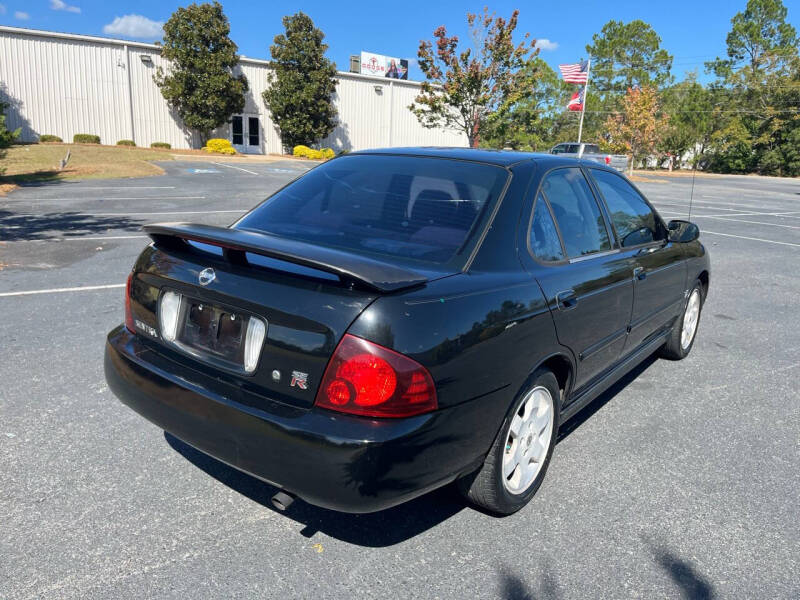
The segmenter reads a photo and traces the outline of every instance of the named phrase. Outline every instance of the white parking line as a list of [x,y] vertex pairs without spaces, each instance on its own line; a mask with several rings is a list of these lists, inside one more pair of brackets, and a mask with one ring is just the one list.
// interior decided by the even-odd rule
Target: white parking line
[[240,210],[222,210],[178,211],[156,212],[119,212],[97,213],[92,213],[92,215],[101,216],[136,216],[163,215],[196,214],[215,214],[236,213],[241,214],[247,212],[248,209],[242,209]]
[[763,200],[755,199],[749,200],[746,198],[740,198],[746,202],[732,202],[734,201],[717,202],[706,200],[699,200],[696,202],[718,207],[720,209],[725,206],[742,207],[748,210],[762,209],[771,210],[781,210],[783,206],[776,209],[764,206],[763,203],[768,202],[783,204],[785,207],[785,203],[783,199],[776,199],[764,198]]
[[82,237],[78,236],[74,237],[63,237],[46,239],[28,240],[15,240],[18,241],[47,242],[52,242],[56,241],[60,242],[83,241],[99,241],[112,240],[135,239],[145,239],[150,236],[144,235],[121,235],[119,236],[88,236]]
[[0,293],[0,297],[9,297],[42,294],[60,293],[86,291],[91,291],[124,288],[126,284],[109,284],[105,285],[89,286],[62,288],[53,288],[49,289],[33,290],[14,292],[6,292]]
[[[790,218],[800,218],[800,211],[780,212],[739,212],[719,214],[711,214],[695,213],[694,210],[699,207],[693,207],[693,215],[691,216],[702,217],[714,217],[727,218],[747,216],[776,216]],[[663,210],[659,209],[660,214],[674,213],[678,212],[682,213],[684,211],[676,211],[673,209],[667,209]],[[709,209],[701,209],[705,211]]]
[[[115,197],[75,198],[23,198],[25,199],[16,198],[10,202],[22,203],[27,202],[45,202],[49,201],[56,202],[66,202],[75,200],[84,201],[112,201],[117,200],[128,201],[151,200],[163,201],[164,200],[178,200],[201,199],[205,199],[207,196],[151,196],[149,197]],[[82,192],[86,190],[78,190]]]
[[776,223],[768,223],[749,220],[743,219],[732,218],[727,215],[723,216],[713,215],[695,215],[696,217],[701,218],[710,218],[717,219],[730,222],[735,222],[752,224],[756,224],[768,226],[787,228],[792,229],[800,229],[800,226],[796,226],[780,224]]
[[711,231],[703,229],[701,229],[701,234],[710,234],[741,239],[756,241],[780,245],[795,247],[800,247],[800,244],[770,240],[745,236],[716,232]]
[[212,164],[238,170],[243,171],[250,174],[256,175],[260,175],[259,173],[255,172],[239,167],[222,163],[212,162]]
[[716,215],[712,214],[699,214],[696,216],[721,217],[730,218],[730,217],[753,216],[776,216],[784,218],[800,218],[798,214],[800,211],[793,211],[789,212],[752,212],[728,213]]
[[[769,212],[776,211],[782,211],[785,207],[774,208],[761,205],[743,204],[738,204],[739,208],[726,208],[725,206],[698,200],[692,203],[692,208],[700,208],[712,210],[721,210],[735,212],[740,212],[762,210]],[[681,207],[688,210],[689,202],[681,203],[655,199],[652,201],[656,204],[662,204]],[[738,203],[726,203],[734,206]]]
[[89,187],[85,187],[81,188],[77,187],[70,187],[71,190],[86,191],[92,190],[107,189],[120,189],[124,190],[139,189],[175,189],[177,186],[93,186]]

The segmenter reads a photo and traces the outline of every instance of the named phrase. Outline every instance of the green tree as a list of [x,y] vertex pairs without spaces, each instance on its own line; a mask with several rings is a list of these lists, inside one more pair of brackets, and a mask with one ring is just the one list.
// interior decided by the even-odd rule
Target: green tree
[[714,149],[712,156],[711,169],[719,172],[746,173],[755,169],[757,162],[757,155],[753,147],[753,137],[742,116],[736,115],[731,118],[727,119],[724,127],[714,132],[712,139]]
[[800,60],[798,56],[798,38],[795,28],[786,22],[787,10],[780,0],[748,0],[745,10],[734,15],[731,21],[732,26],[727,38],[727,56],[707,63],[707,69],[718,77],[713,87],[718,99],[717,105],[724,105],[724,109],[718,109],[720,125],[714,139],[712,167],[718,170],[735,172],[753,170],[767,174],[794,174],[794,150],[791,146],[795,137],[794,130],[800,126],[798,87]]
[[695,167],[698,161],[706,152],[710,144],[715,122],[712,106],[712,92],[697,82],[695,74],[691,74],[687,79],[664,90],[660,99],[663,110],[669,117],[669,124],[665,127],[659,146],[662,152],[677,157],[679,167],[680,157],[689,151],[693,151],[692,162]]
[[781,0],[748,0],[745,11],[737,13],[731,20],[732,28],[726,37],[727,49],[727,59],[717,58],[706,66],[725,82],[733,79],[736,72],[742,69],[747,69],[744,73],[757,80],[763,77],[766,72],[784,68],[798,56],[798,40],[795,28],[786,22],[787,10]]
[[[6,153],[5,149],[11,146],[21,133],[19,128],[13,131],[8,130],[5,122],[6,118],[5,111],[8,108],[9,104],[0,100],[0,159],[4,158]],[[0,165],[0,175],[4,170]]]
[[164,97],[177,112],[187,127],[198,132],[203,145],[208,140],[211,131],[230,121],[231,116],[244,110],[248,82],[243,74],[235,75],[234,70],[238,63],[237,46],[229,37],[230,27],[221,5],[216,1],[210,4],[192,4],[185,8],[178,8],[164,26],[164,38],[161,55],[171,62],[166,72],[160,66],[153,77]]
[[621,97],[626,90],[636,85],[661,87],[668,84],[671,80],[670,72],[673,58],[668,52],[660,47],[661,39],[650,25],[640,20],[634,20],[628,23],[612,20],[604,25],[600,33],[593,35],[592,44],[586,45],[586,50],[592,58],[591,73],[591,86],[600,93],[604,101],[616,96]]
[[449,36],[444,25],[433,31],[434,41],[421,40],[418,51],[419,66],[426,78],[414,102],[409,107],[424,127],[445,127],[460,130],[466,134],[471,147],[476,147],[484,134],[493,129],[495,121],[502,121],[531,87],[534,72],[522,68],[538,51],[528,32],[524,36],[524,40],[515,46],[513,35],[517,25],[519,11],[515,10],[508,20],[490,13],[485,7],[481,14],[467,13],[467,20],[473,47],[460,47],[458,36]]
[[545,149],[551,146],[555,127],[559,118],[564,112],[569,99],[574,91],[574,86],[565,83],[547,63],[536,55],[523,66],[523,79],[530,82],[531,86],[527,93],[521,95],[517,103],[510,107],[504,117],[493,119],[487,127],[484,135],[480,141],[480,146],[498,148],[509,146],[515,149],[528,151]]
[[263,99],[281,133],[282,144],[290,149],[297,145],[311,145],[330,134],[336,125],[338,115],[331,99],[336,89],[336,65],[325,56],[328,46],[323,43],[324,34],[305,13],[300,12],[283,18],[285,33],[276,36],[270,50],[275,71],[269,77],[270,86],[263,92]]

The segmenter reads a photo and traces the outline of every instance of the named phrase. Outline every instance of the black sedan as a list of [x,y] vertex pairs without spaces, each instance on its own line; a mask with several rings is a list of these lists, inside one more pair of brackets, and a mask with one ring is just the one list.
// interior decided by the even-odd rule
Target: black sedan
[[125,404],[187,443],[280,489],[272,501],[283,509],[297,497],[317,505],[348,512],[371,512],[395,505],[453,481],[472,502],[500,515],[524,507],[542,483],[561,424],[653,352],[674,360],[690,353],[709,284],[709,260],[696,226],[683,220],[665,223],[643,195],[623,176],[598,164],[547,155],[472,150],[411,148],[356,152],[328,161],[287,185],[228,228],[188,224],[147,225],[153,242],[141,253],[128,280],[124,323],[108,334],[104,370],[111,389]]

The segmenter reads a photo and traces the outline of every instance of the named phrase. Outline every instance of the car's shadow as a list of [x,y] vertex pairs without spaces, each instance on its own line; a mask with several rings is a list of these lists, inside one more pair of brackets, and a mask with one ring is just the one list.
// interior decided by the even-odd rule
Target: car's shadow
[[[271,499],[278,489],[258,479],[229,466],[198,450],[166,432],[165,439],[171,447],[194,465],[227,486],[261,505],[296,521],[304,526],[300,533],[308,538],[320,531],[333,538],[366,547],[382,547],[394,545],[411,538],[439,524],[468,507],[453,485],[450,485],[398,506],[375,513],[357,515],[337,512],[314,506],[299,500],[294,503],[283,513],[273,507]],[[568,436],[649,367],[656,359],[651,356],[562,426],[558,442]]]
[[[359,515],[342,513],[314,506],[299,500],[292,503],[286,511],[280,513],[304,525],[300,533],[309,538],[319,531],[331,537],[362,546],[375,547],[389,546],[411,538],[441,523],[467,506],[452,486],[447,486],[431,493],[393,508],[373,513]],[[276,512],[280,512],[272,506],[271,499],[278,489],[256,478],[235,469],[209,456],[166,432],[165,437],[170,446],[192,463],[225,485],[267,508]]]

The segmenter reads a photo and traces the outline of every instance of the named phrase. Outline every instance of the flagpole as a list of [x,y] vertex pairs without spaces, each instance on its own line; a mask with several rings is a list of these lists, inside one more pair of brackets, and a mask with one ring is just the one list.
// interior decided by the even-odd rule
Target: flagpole
[[582,138],[582,131],[584,119],[584,115],[586,106],[588,99],[588,88],[590,76],[591,68],[591,57],[588,58],[587,73],[587,79],[584,88],[583,100],[581,114],[580,119],[578,136],[579,154],[579,159],[582,155],[581,146],[580,146]]

